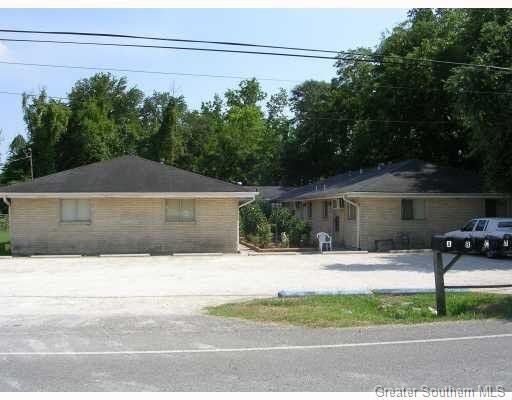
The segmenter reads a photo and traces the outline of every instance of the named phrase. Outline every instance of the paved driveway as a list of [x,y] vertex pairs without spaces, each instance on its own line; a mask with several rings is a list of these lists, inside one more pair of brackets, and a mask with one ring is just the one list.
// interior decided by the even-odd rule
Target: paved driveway
[[[100,316],[122,314],[144,315],[157,314],[196,314],[205,306],[243,299],[274,296],[281,289],[310,289],[433,287],[432,258],[431,253],[415,254],[395,254],[371,253],[366,254],[306,255],[262,255],[258,256],[236,255],[211,256],[41,258],[22,258],[0,259],[0,317],[19,315],[33,316],[68,315],[96,315]],[[465,256],[446,276],[446,284],[483,284],[512,282],[512,259],[491,260],[481,257]]]

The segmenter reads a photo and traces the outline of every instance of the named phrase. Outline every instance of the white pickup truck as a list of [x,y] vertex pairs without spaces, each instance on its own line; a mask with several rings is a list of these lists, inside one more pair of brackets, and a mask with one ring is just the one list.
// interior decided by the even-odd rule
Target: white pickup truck
[[[444,236],[456,239],[474,238],[475,239],[482,242],[487,238],[506,239],[510,237],[512,238],[512,218],[477,218],[469,221],[460,229],[446,233]],[[496,251],[490,250],[483,247],[481,251],[489,257],[494,257],[498,255]]]

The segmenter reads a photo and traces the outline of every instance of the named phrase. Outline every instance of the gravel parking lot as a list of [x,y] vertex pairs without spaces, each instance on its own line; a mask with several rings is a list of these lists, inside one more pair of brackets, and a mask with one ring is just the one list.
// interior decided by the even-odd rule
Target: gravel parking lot
[[[187,315],[200,313],[203,307],[243,299],[275,296],[279,290],[290,289],[312,290],[354,288],[433,288],[432,257],[431,253],[404,254],[362,253],[358,254],[268,255],[250,256],[242,255],[202,256],[119,257],[45,258],[20,258],[0,259],[0,316],[91,315],[104,316],[122,314],[142,315],[171,314]],[[464,256],[446,276],[446,284],[486,284],[512,282],[512,259],[489,259],[482,257]]]

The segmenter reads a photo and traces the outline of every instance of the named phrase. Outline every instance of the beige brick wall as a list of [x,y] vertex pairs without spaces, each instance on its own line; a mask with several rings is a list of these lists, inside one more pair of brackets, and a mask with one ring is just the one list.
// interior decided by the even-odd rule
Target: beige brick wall
[[[312,216],[310,219],[307,214],[307,202],[304,202],[302,208],[295,210],[295,216],[311,224],[312,230],[312,236],[315,240],[317,232],[326,232],[332,235],[335,243],[342,246],[344,237],[343,228],[344,230],[344,221],[345,217],[342,209],[332,209],[332,200],[329,200],[331,204],[328,209],[328,217],[324,218],[322,214],[323,200],[312,200]],[[340,232],[334,232],[334,218],[336,215],[340,216]],[[294,205],[291,201],[285,205],[290,209],[293,209]]]
[[426,215],[424,220],[401,220],[401,199],[362,199],[355,199],[361,206],[361,222],[360,226],[361,232],[361,248],[371,250],[375,250],[375,240],[386,239],[395,239],[399,232],[408,233],[413,247],[429,247],[431,235],[441,234],[461,227],[467,220],[484,215],[484,199],[426,199]]
[[156,198],[146,199],[125,198],[113,199],[90,199],[91,209],[91,223],[60,223],[60,201],[56,199],[11,199],[10,221],[12,252],[16,255],[41,254],[80,254],[137,253],[167,254],[177,252],[236,252],[238,248],[238,199],[196,199],[196,221],[180,223],[165,221],[165,200]]
[[[375,250],[375,240],[394,239],[398,245],[397,236],[400,232],[409,234],[412,247],[424,248],[430,246],[430,240],[431,236],[460,228],[467,220],[485,215],[485,199],[426,199],[426,218],[422,220],[405,221],[401,220],[401,198],[387,199],[383,198],[377,199],[360,198],[352,200],[361,205],[360,215],[361,219],[361,248],[367,250]],[[335,215],[339,215],[341,219],[340,233],[334,235],[336,245],[352,248],[357,247],[357,221],[348,219],[348,204],[341,210],[335,210],[329,207],[329,215],[327,219],[322,217],[322,200],[313,200],[313,213],[312,218],[308,218],[306,205],[302,208],[302,212],[298,210],[295,215],[300,218],[311,223],[314,238],[318,232],[325,232],[333,234],[333,220]],[[512,212],[512,200],[498,206],[498,216],[510,216]],[[292,207],[291,202],[287,206]]]
[[[397,238],[398,233],[403,232],[409,235],[412,247],[424,248],[429,246],[431,236],[459,228],[469,219],[484,215],[485,199],[426,199],[426,218],[422,220],[405,221],[401,219],[401,199],[388,199],[384,198],[376,199],[360,198],[352,200],[361,205],[360,215],[361,219],[360,232],[362,249],[375,250],[375,240],[392,239],[398,243]],[[334,210],[330,206],[328,219],[322,218],[322,200],[313,200],[313,214],[311,219],[307,218],[307,214],[305,206],[302,219],[311,223],[313,235],[318,232],[323,231],[334,234],[336,244],[351,248],[357,247],[357,225],[356,220],[348,220],[348,206],[341,210]],[[338,214],[341,218],[340,233],[336,234],[333,232],[333,217]],[[508,211],[502,205],[498,211],[501,217],[512,212],[512,204],[509,200]],[[300,217],[301,213],[295,214]]]
[[332,207],[328,207],[328,215],[325,219],[322,214],[323,200],[312,200],[312,218],[309,220],[312,226],[312,232],[315,238],[318,232],[325,232],[331,234],[333,229],[332,222],[333,215],[332,212]]

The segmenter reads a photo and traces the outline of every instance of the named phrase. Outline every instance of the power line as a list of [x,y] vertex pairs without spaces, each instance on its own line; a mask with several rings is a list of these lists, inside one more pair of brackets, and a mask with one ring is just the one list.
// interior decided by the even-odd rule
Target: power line
[[[6,91],[0,90],[0,94],[11,95],[21,96],[25,95],[29,97],[38,97],[38,95],[30,94],[24,92],[20,92]],[[47,98],[51,99],[62,100],[66,101],[69,99],[66,97],[46,96]]]
[[[269,78],[229,75],[201,74],[195,73],[173,72],[164,71],[144,70],[123,68],[107,67],[85,66],[72,65],[52,64],[18,62],[0,61],[0,64],[9,65],[37,67],[86,70],[99,71],[108,71],[149,74],[179,76],[201,77],[210,78],[233,79],[250,79],[255,78],[262,81],[270,81],[292,83],[301,83],[304,81],[296,80],[291,80],[276,78]],[[405,90],[427,92],[446,92],[446,89],[437,89],[387,85],[377,85],[370,88],[363,89],[375,91],[382,89],[390,89]],[[461,89],[458,94],[477,94],[500,95],[512,95],[512,91],[487,91],[467,90]]]
[[[217,78],[230,79],[250,79],[253,77],[230,75],[200,74],[192,73],[145,70],[122,68],[99,67],[83,66],[70,65],[48,64],[32,63],[18,62],[0,61],[0,64],[12,65],[29,66],[55,68],[71,69],[112,71],[117,72],[139,73],[161,75],[183,76],[198,77]],[[299,83],[303,81],[274,78],[258,78],[255,79],[266,81],[285,82],[292,83]]]
[[0,29],[0,32],[37,34],[58,35],[87,36],[138,39],[160,41],[164,41],[190,43],[214,44],[219,45],[232,46],[251,47],[299,51],[316,52],[337,54],[341,53],[338,51],[296,47],[292,47],[273,45],[242,42],[219,41],[201,40],[177,38],[171,38],[151,36],[122,34],[85,32],[63,31],[50,31],[28,30],[4,29]]
[[[70,69],[95,70],[136,73],[166,75],[200,77],[230,79],[249,79],[256,78],[257,80],[296,83],[304,82],[299,80],[292,80],[276,78],[255,77],[232,75],[200,74],[196,73],[174,72],[165,71],[145,70],[123,68],[109,67],[83,66],[71,65],[34,63],[18,62],[0,61],[0,64],[41,67]],[[367,88],[368,90],[389,89],[418,90],[430,92],[445,92],[445,89],[438,89],[401,86],[387,85],[377,85],[371,88]],[[461,89],[459,93],[486,94],[511,95],[512,91],[485,91],[467,90]]]
[[266,55],[301,58],[318,59],[336,60],[340,57],[330,56],[324,56],[303,54],[289,53],[266,52],[260,51],[238,50],[212,48],[190,47],[171,46],[153,45],[134,44],[107,42],[92,42],[70,41],[51,40],[33,39],[0,38],[0,41],[13,42],[47,43],[48,44],[62,44],[85,45],[119,47],[146,48],[176,50],[183,50],[209,52],[233,53],[240,54]]
[[[321,120],[339,122],[353,122],[374,123],[385,124],[410,125],[448,125],[457,123],[456,120],[449,121],[423,120],[395,120],[373,119],[360,119],[344,118],[322,117],[307,117],[301,118],[293,117],[289,121],[293,122],[315,120]],[[509,123],[501,123],[493,120],[492,125],[503,126],[509,127]]]
[[[418,90],[422,92],[447,92],[447,90],[443,89],[422,88],[414,87],[399,86],[385,85],[378,85],[370,90],[377,90],[382,88],[386,89],[389,88],[403,90]],[[486,94],[507,95],[512,95],[512,91],[485,91],[471,90],[467,90],[463,89],[459,89],[457,94],[467,94],[465,93],[474,94]]]
[[[262,48],[300,51],[336,54],[337,57],[314,56],[308,55],[290,55],[290,53],[279,53],[257,52],[237,51],[222,49],[210,49],[209,51],[220,51],[253,54],[276,55],[298,57],[330,59],[338,59],[347,61],[366,62],[391,63],[389,60],[385,62],[384,58],[390,58],[410,62],[436,63],[491,70],[512,72],[512,68],[491,65],[460,62],[456,61],[442,60],[435,59],[373,53],[368,54],[354,51],[339,51],[322,49],[282,46],[265,44],[242,42],[220,41],[201,40],[140,35],[118,34],[99,32],[57,31],[26,30],[8,29],[0,29],[0,32],[31,34],[62,35],[73,36],[104,37],[131,39],[193,43],[213,44],[218,45]],[[365,60],[343,57],[340,55],[349,56],[357,56],[371,58],[370,60]],[[185,50],[195,50],[208,51],[208,49],[192,48],[177,48]]]
[[[331,121],[338,122],[357,122],[390,124],[407,125],[423,124],[428,125],[430,124],[435,125],[447,125],[456,123],[455,119],[454,121],[427,120],[396,120],[374,119],[358,119],[346,118],[324,117],[305,117],[297,118],[296,116],[292,116],[287,119],[291,122],[315,120]],[[18,92],[4,91],[0,91],[0,94],[17,95],[21,96],[26,95],[32,97],[37,97],[37,95],[29,94]],[[63,97],[48,96],[48,94],[46,98],[64,100],[68,99]],[[494,122],[494,125],[498,125],[509,126],[505,123]]]
[[403,124],[452,124],[456,121],[422,120],[395,120],[373,119],[360,119],[344,118],[322,117],[308,117],[300,118],[294,117],[290,119],[297,121],[300,120],[325,120],[332,121],[363,122],[380,123]]
[[345,54],[351,55],[355,55],[368,57],[372,57],[375,61],[375,62],[379,62],[379,59],[390,58],[399,59],[405,61],[419,62],[428,63],[435,63],[467,67],[475,68],[501,71],[512,72],[512,68],[483,64],[479,64],[460,62],[455,61],[441,60],[425,58],[407,57],[395,55],[389,55],[374,53],[369,55],[364,53],[356,52],[346,52]]
[[[435,124],[449,124],[454,122],[452,121],[413,121],[391,120],[369,119],[355,119],[343,118],[321,117],[307,117],[303,118],[300,118],[300,120],[324,120],[335,121],[366,122],[391,123],[392,124],[413,124],[411,123],[428,124],[430,123]],[[21,96],[26,95],[32,97],[37,97],[37,95],[22,93],[23,92],[0,91],[0,94],[17,95]],[[51,96],[47,96],[48,98],[55,99],[67,100],[67,98]],[[296,116],[289,118],[290,121],[297,120]]]

